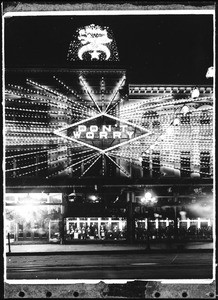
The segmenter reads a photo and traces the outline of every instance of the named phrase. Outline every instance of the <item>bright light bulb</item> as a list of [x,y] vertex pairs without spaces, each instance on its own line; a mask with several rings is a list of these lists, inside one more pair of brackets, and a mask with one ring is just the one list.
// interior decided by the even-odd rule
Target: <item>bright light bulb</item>
[[152,198],[152,194],[150,192],[146,192],[145,195],[145,199],[150,200]]
[[189,107],[187,106],[183,106],[181,110],[181,111],[185,116],[189,111]]
[[198,88],[196,88],[192,91],[191,96],[193,98],[198,98],[200,94],[200,93]]
[[186,212],[184,211],[180,211],[180,215],[182,220],[185,220],[186,218]]
[[166,133],[169,134],[173,133],[174,130],[173,127],[170,127],[166,129]]
[[180,121],[179,118],[175,118],[173,123],[175,126],[179,125]]
[[97,196],[93,195],[92,194],[89,198],[93,201],[95,201],[99,198]]
[[214,67],[209,67],[206,74],[206,78],[211,78],[215,76],[215,71]]

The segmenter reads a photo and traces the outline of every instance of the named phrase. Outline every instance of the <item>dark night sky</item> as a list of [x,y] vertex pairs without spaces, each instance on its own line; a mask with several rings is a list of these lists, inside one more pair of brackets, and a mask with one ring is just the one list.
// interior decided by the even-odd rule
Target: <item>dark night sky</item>
[[210,80],[205,78],[207,68],[213,65],[213,20],[212,15],[171,15],[139,16],[58,16],[16,17],[6,18],[5,23],[5,68],[22,67],[66,67],[70,68],[79,67],[73,62],[67,62],[67,53],[70,41],[77,28],[92,24],[110,27],[114,34],[118,48],[120,60],[120,66],[127,69],[129,82],[134,83],[161,84],[210,84]]

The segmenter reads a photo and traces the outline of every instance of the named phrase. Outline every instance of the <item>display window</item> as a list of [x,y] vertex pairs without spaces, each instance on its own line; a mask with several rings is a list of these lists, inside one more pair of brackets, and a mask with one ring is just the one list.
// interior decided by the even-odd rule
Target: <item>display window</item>
[[[146,240],[148,229],[150,235],[152,239],[162,239],[173,238],[194,240],[201,239],[207,239],[211,240],[213,235],[212,232],[212,221],[209,219],[198,218],[196,219],[190,219],[188,218],[184,220],[177,219],[177,237],[175,234],[175,229],[174,220],[167,219],[163,220],[155,219],[157,220],[149,220],[149,221],[145,218],[140,220],[136,218],[135,225],[135,240]],[[148,222],[150,223],[148,227]]]
[[6,205],[26,204],[43,204],[48,203],[55,204],[62,203],[62,193],[45,193],[41,192],[43,193],[6,193],[5,196],[5,201]]
[[62,212],[62,194],[58,194],[50,193],[52,194],[34,193],[16,193],[12,194],[5,194],[6,201],[5,214],[6,216],[5,225],[7,240],[8,242],[8,233],[11,242],[28,241],[45,241],[56,242],[60,240],[60,233],[59,224],[61,220]]
[[98,217],[94,218],[72,218],[65,218],[65,237],[66,241],[79,240],[126,240],[126,219],[120,218],[112,219],[111,217],[105,218]]

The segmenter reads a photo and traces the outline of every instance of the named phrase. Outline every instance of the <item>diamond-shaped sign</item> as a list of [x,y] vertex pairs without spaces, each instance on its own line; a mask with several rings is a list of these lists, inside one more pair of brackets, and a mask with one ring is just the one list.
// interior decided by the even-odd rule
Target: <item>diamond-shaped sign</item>
[[105,153],[111,150],[134,141],[151,134],[151,132],[141,126],[132,123],[127,121],[123,121],[118,118],[105,113],[101,113],[93,117],[75,123],[54,131],[55,134],[62,137],[74,142],[81,144],[98,151],[102,153]]

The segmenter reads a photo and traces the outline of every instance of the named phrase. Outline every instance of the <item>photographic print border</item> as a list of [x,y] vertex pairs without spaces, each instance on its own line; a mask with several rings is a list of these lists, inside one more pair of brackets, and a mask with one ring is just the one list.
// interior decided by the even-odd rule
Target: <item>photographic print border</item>
[[[94,280],[83,280],[61,281],[57,282],[51,281],[32,281],[31,283],[11,281],[5,279],[4,286],[4,297],[7,298],[63,298],[108,298],[112,297],[133,298],[203,298],[216,298],[215,269],[215,250],[214,257],[213,280],[190,280],[186,281],[176,280],[163,280],[153,281],[141,280],[102,280],[98,281]],[[3,4],[3,19],[10,15],[24,16],[27,15],[39,15],[43,14],[52,15],[65,15],[74,14],[78,15],[89,14],[122,14],[134,13],[157,14],[184,14],[188,13],[192,14],[206,13],[213,14],[215,23],[215,9],[214,4],[209,4],[205,1],[201,3],[190,5],[190,1],[186,4],[160,4],[156,3],[151,5],[139,4],[94,4],[88,3],[72,4],[20,3],[22,2]],[[215,244],[215,235],[214,237],[214,246]]]

